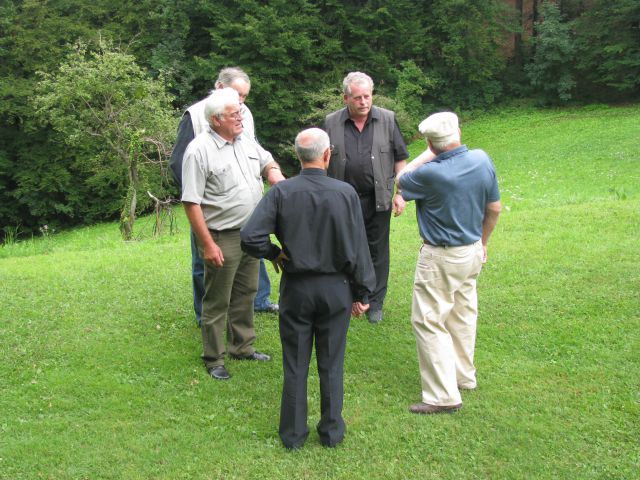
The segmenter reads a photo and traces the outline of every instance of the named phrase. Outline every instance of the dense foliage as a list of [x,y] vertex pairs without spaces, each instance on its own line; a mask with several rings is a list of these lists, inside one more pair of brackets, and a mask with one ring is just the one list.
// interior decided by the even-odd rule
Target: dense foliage
[[572,98],[572,92],[576,83],[573,77],[571,62],[574,57],[575,49],[569,25],[563,22],[559,7],[554,3],[545,1],[541,8],[542,20],[535,24],[537,35],[533,40],[534,52],[532,60],[525,68],[532,85],[539,94],[543,102],[552,102],[556,100],[567,101]]
[[[145,192],[153,192],[154,196],[165,197],[168,177],[163,175],[166,156],[173,142],[173,112],[169,98],[161,81],[152,81],[130,55],[103,47],[97,52],[87,52],[81,44],[64,61],[54,74],[43,74],[36,88],[37,96],[35,100],[38,117],[62,136],[66,145],[83,154],[76,163],[87,175],[86,184],[117,184],[126,177],[126,197],[121,209],[121,227],[124,238],[131,239],[137,208],[150,202]],[[114,201],[118,201],[119,189],[96,188],[98,192],[110,194]]]
[[[398,112],[405,135],[411,136],[423,114],[438,109],[482,109],[506,99],[509,95],[537,93],[547,102],[596,100],[601,102],[637,97],[640,90],[640,4],[634,0],[558,1],[554,24],[544,22],[553,15],[539,13],[534,36],[513,50],[509,39],[521,33],[522,15],[503,0],[413,0],[344,2],[336,0],[219,0],[124,0],[116,3],[109,0],[4,0],[0,5],[0,232],[20,225],[22,232],[35,231],[44,223],[60,226],[118,217],[130,186],[126,162],[114,165],[100,142],[85,140],[70,142],[68,133],[45,112],[36,101],[43,94],[37,82],[60,75],[78,43],[86,44],[85,60],[109,43],[114,51],[125,55],[160,100],[173,97],[173,130],[177,124],[179,110],[208,93],[221,67],[239,64],[252,77],[252,90],[248,102],[254,114],[259,138],[291,172],[296,169],[289,146],[298,128],[319,123],[323,111],[340,105],[340,82],[347,71],[360,70],[371,74],[384,103]],[[141,116],[131,128],[139,130],[151,128]],[[66,92],[80,95],[83,89],[74,90],[72,78]],[[163,129],[162,141],[172,143]],[[563,58],[553,60],[559,50]]]

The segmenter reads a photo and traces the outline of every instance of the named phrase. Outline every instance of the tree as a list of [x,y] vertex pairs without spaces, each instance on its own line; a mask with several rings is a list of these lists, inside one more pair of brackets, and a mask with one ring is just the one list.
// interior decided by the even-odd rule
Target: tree
[[[86,168],[93,173],[93,180],[107,175],[115,184],[125,186],[121,193],[124,198],[121,213],[121,230],[125,239],[131,239],[136,212],[139,206],[138,191],[152,189],[158,197],[165,194],[166,183],[163,166],[174,139],[175,123],[174,112],[170,106],[171,98],[160,81],[150,79],[136,63],[134,57],[122,51],[103,46],[97,51],[89,51],[84,44],[74,47],[56,72],[48,74],[44,72],[37,88],[36,107],[44,122],[60,133],[68,146],[84,155]],[[139,200],[143,205],[146,196]]]
[[575,53],[570,24],[564,22],[559,7],[554,3],[545,0],[542,5],[540,12],[542,19],[535,24],[536,35],[532,40],[534,51],[532,62],[525,67],[531,83],[543,102],[548,103],[565,102],[572,98],[572,91],[576,84],[573,74],[573,65],[575,57]]
[[640,3],[636,0],[618,0],[614,2],[598,0],[577,19],[575,24],[577,53],[576,57],[578,75],[580,85],[591,98],[611,97],[628,99],[630,95],[637,97],[640,93]]
[[[401,68],[397,73],[398,81],[395,95],[395,99],[411,117],[415,133],[415,127],[421,120],[427,116],[425,110],[424,99],[428,93],[434,89],[436,83],[433,79],[429,77],[417,66],[413,60],[409,60],[401,63]],[[428,107],[427,112],[432,110]]]

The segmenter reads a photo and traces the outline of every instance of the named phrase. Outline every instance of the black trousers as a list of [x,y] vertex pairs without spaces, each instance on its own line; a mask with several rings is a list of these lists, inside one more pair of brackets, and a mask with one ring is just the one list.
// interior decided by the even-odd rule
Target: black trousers
[[282,393],[279,434],[286,448],[301,448],[309,433],[307,422],[307,379],[312,347],[315,340],[321,399],[321,418],[317,428],[321,443],[327,446],[335,446],[344,438],[345,424],[342,417],[343,395],[343,367],[347,332],[351,315],[352,297],[347,277],[343,274],[288,274],[284,271],[280,285],[280,333],[283,355],[284,384]]
[[360,200],[367,237],[368,244],[376,277],[376,286],[374,291],[369,297],[370,311],[380,310],[382,309],[387,290],[390,257],[389,248],[390,222],[392,210],[376,212],[375,198],[372,194],[360,196]]

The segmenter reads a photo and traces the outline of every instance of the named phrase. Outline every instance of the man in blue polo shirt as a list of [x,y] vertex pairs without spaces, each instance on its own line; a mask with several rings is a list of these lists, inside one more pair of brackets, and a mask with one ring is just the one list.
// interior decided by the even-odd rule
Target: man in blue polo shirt
[[456,411],[462,407],[460,390],[476,389],[476,375],[473,361],[476,335],[477,309],[476,280],[487,257],[487,244],[501,210],[500,197],[495,169],[489,156],[483,150],[470,150],[460,143],[460,133],[457,116],[449,111],[430,115],[418,128],[427,140],[429,148],[399,173],[397,180],[405,200],[415,200],[420,234],[424,241],[421,247],[415,274],[412,310],[412,325],[416,338],[422,386],[422,402],[410,406],[411,413],[424,414]]

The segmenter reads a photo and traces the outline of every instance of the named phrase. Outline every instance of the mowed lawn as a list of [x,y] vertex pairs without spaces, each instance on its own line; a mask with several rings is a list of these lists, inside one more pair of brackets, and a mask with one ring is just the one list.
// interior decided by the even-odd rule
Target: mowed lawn
[[[462,124],[463,141],[473,148],[484,148],[495,161],[505,207],[489,247],[489,259],[479,280],[480,313],[476,354],[479,388],[463,395],[464,409],[453,415],[415,416],[406,411],[409,404],[420,400],[420,382],[410,314],[414,268],[420,242],[413,203],[401,217],[392,220],[390,285],[383,324],[372,326],[364,319],[351,320],[345,368],[346,441],[335,449],[322,448],[314,428],[319,418],[318,372],[312,367],[309,380],[310,437],[301,452],[282,449],[277,433],[281,384],[281,354],[276,317],[256,315],[257,347],[275,356],[269,365],[228,360],[232,381],[219,383],[208,378],[200,360],[201,338],[192,316],[188,224],[178,210],[178,234],[151,238],[152,219],[139,220],[140,241],[122,243],[116,224],[103,224],[0,247],[0,478],[5,479],[395,479],[528,478],[632,479],[640,474],[640,106],[598,107],[556,110],[510,109]],[[425,147],[421,140],[410,147],[414,156]],[[277,277],[269,266],[276,301]]]

